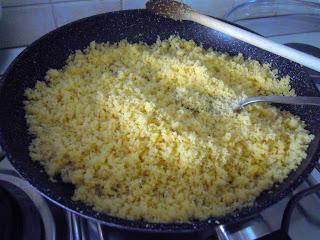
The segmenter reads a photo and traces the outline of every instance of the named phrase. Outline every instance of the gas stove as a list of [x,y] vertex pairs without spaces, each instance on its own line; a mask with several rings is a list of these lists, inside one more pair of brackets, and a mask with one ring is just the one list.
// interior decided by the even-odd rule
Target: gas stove
[[[0,238],[4,240],[9,239],[40,240],[84,240],[151,239],[165,239],[162,237],[147,236],[136,233],[125,233],[113,230],[97,222],[84,218],[57,206],[44,198],[40,193],[24,180],[20,176],[5,157],[0,154],[3,161],[0,162]],[[308,196],[295,203],[295,195],[320,184],[320,163],[316,167],[307,179],[289,196],[258,214],[245,221],[230,225],[221,225],[215,228],[215,235],[208,239],[221,239],[225,240],[238,239],[243,240],[260,239],[280,239],[275,235],[267,235],[276,231],[280,228],[283,217],[288,221],[290,239],[319,239],[320,233],[320,192]],[[316,32],[285,34],[279,32],[269,35],[272,39],[306,52],[320,57],[319,40],[320,32],[316,28]],[[12,43],[7,46],[3,46],[0,41],[0,78],[7,66],[26,46]],[[259,32],[260,19],[255,18],[256,22],[245,20],[239,23],[250,28],[258,27],[252,30]],[[310,75],[310,79],[315,82],[320,90],[320,73],[307,69]],[[295,206],[291,216],[285,209],[289,202]],[[264,28],[262,34],[267,35]],[[267,19],[272,22],[272,18]],[[302,195],[306,195],[305,191]]]

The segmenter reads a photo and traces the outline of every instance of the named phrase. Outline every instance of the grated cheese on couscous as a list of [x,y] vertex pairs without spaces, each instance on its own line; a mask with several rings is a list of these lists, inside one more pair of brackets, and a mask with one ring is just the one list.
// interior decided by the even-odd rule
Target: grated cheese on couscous
[[[171,36],[169,40],[157,41],[152,47],[145,44],[131,44],[124,40],[116,44],[92,42],[89,47],[70,56],[65,67],[60,70],[52,69],[48,71],[44,82],[37,82],[35,88],[26,90],[25,110],[29,131],[34,137],[30,147],[31,159],[41,162],[50,177],[60,174],[63,180],[75,185],[74,200],[80,200],[100,211],[113,216],[134,220],[141,219],[153,222],[182,222],[194,219],[204,219],[210,216],[222,216],[238,208],[251,205],[259,194],[277,182],[284,180],[290,171],[294,170],[306,156],[306,150],[313,137],[305,128],[305,124],[298,117],[267,104],[255,104],[247,107],[240,113],[231,112],[227,101],[211,102],[207,107],[208,101],[197,101],[192,98],[194,93],[214,99],[234,99],[258,95],[295,95],[289,84],[289,76],[278,80],[276,71],[272,71],[268,65],[262,65],[253,60],[245,60],[242,55],[235,56],[204,49],[193,42]],[[197,111],[186,106],[185,102],[197,105]],[[224,112],[228,114],[214,114]]]

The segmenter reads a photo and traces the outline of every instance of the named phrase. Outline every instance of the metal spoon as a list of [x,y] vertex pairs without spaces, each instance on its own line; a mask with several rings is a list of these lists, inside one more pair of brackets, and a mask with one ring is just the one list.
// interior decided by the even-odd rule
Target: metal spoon
[[255,97],[250,97],[239,101],[234,109],[234,111],[238,111],[242,109],[243,107],[254,103],[261,102],[278,103],[282,104],[301,105],[311,105],[320,106],[320,97],[316,97],[296,96],[259,96]]

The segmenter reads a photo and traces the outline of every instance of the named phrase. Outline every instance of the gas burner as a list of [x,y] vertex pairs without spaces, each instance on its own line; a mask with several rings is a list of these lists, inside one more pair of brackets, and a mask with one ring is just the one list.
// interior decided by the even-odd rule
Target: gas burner
[[26,240],[46,240],[67,239],[67,221],[65,213],[63,210],[47,201],[28,183],[18,176],[18,174],[14,171],[8,170],[0,171],[0,210],[1,214],[0,223],[0,239],[7,240],[17,239]]
[[28,239],[32,238],[35,240],[41,240],[42,228],[41,220],[38,211],[29,199],[27,195],[12,184],[5,182],[1,182],[0,193],[0,210],[1,214],[0,223],[1,227],[0,232],[1,239],[5,240],[18,239]]

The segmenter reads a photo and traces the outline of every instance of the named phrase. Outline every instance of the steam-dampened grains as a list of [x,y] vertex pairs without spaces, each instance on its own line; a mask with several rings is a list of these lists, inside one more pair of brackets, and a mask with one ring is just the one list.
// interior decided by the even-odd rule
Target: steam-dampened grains
[[[246,60],[240,55],[232,57],[226,54],[204,49],[193,42],[171,36],[169,40],[159,41],[151,46],[144,44],[131,44],[125,41],[114,44],[92,42],[87,49],[70,56],[65,67],[60,70],[48,70],[45,82],[37,82],[35,88],[26,90],[25,110],[29,131],[34,137],[30,147],[30,155],[32,159],[41,163],[52,178],[60,173],[64,181],[75,185],[74,200],[80,200],[107,214],[128,219],[143,219],[154,222],[178,222],[223,215],[241,207],[250,205],[262,191],[283,180],[291,170],[295,169],[306,155],[306,149],[313,137],[305,128],[305,124],[296,116],[266,104],[257,104],[247,107],[240,113],[213,114],[204,106],[198,111],[187,108],[177,96],[179,92],[195,92],[205,95],[228,99],[257,95],[294,95],[294,90],[290,88],[288,76],[277,81],[277,72],[252,60]],[[229,105],[213,104],[209,108],[224,107],[228,110]]]

